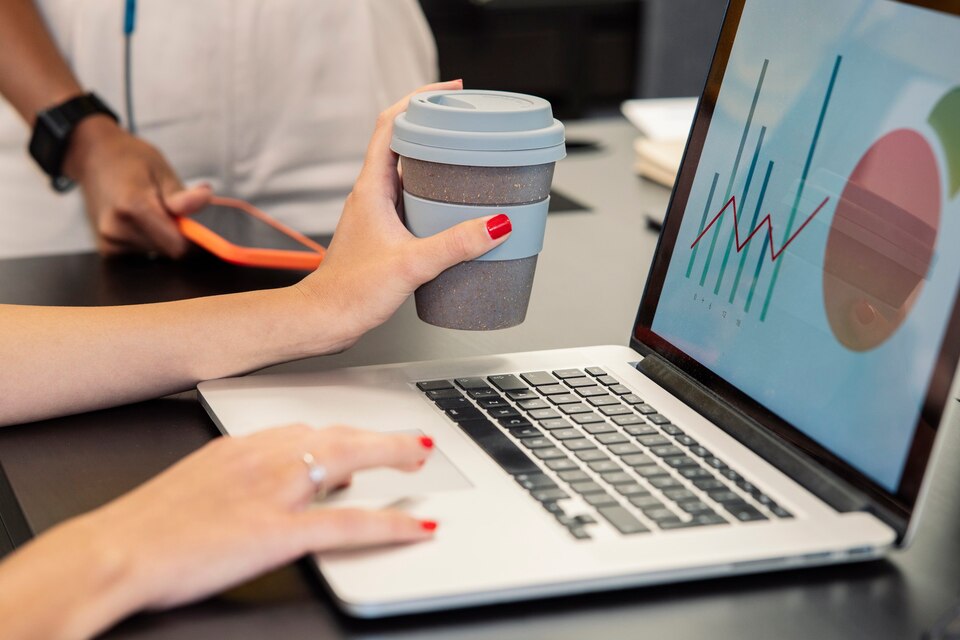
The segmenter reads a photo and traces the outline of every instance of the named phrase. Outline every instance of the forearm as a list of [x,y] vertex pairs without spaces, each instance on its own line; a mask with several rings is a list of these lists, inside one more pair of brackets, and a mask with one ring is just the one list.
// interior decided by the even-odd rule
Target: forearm
[[142,606],[139,593],[130,582],[134,561],[107,543],[93,517],[88,515],[70,521],[51,530],[25,546],[0,564],[0,620],[4,639],[11,640],[42,638],[88,638]]
[[59,103],[82,92],[81,87],[58,49],[32,0],[3,0],[0,4],[0,40],[3,44],[3,53],[0,57],[0,92],[14,107],[31,128],[38,111]]
[[142,400],[188,389],[201,380],[240,374],[277,362],[341,350],[353,342],[332,304],[324,305],[307,299],[296,287],[156,304],[121,307],[61,308],[14,306],[0,307],[0,387],[4,400],[0,402],[0,425],[19,423]]

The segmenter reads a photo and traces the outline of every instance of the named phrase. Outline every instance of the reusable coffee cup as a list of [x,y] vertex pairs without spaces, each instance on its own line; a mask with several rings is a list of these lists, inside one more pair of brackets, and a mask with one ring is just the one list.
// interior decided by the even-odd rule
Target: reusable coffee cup
[[425,322],[441,327],[471,330],[491,330],[516,326],[525,320],[539,252],[542,248],[555,162],[565,157],[564,126],[553,117],[550,103],[542,98],[516,93],[480,90],[426,92],[414,95],[406,112],[396,117],[391,148],[401,156],[406,227],[417,237],[426,237],[469,219],[503,213],[510,217],[513,232],[506,242],[481,257],[446,270],[435,279],[417,289],[415,298],[418,315]]

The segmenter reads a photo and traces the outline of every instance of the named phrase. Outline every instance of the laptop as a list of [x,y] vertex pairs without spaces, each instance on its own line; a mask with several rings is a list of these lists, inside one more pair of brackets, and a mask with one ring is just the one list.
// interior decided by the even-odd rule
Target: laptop
[[291,421],[427,433],[438,445],[428,464],[416,475],[381,469],[359,474],[350,488],[327,498],[330,505],[393,506],[443,522],[436,538],[428,543],[324,554],[312,560],[341,608],[358,617],[377,617],[583,592],[873,559],[907,543],[915,530],[940,426],[957,413],[960,340],[960,65],[960,11],[956,2],[867,0],[733,0],[729,7],[628,346],[606,346],[207,381],[199,385],[201,400],[223,433],[239,435]]

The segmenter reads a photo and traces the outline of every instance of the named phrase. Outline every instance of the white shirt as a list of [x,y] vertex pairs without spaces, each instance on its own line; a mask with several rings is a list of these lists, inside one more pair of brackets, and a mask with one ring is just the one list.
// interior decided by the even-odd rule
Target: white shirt
[[[132,81],[135,120],[139,135],[159,148],[184,182],[210,181],[216,193],[246,199],[295,228],[308,233],[332,232],[345,198],[360,169],[363,154],[378,113],[411,90],[435,79],[437,69],[435,44],[417,0],[139,0],[133,44]],[[25,153],[29,132],[10,106],[0,102],[0,257],[90,250],[95,245],[78,190],[64,196],[52,193],[48,180]],[[58,45],[84,87],[94,90],[125,120],[123,92],[123,0],[37,0]]]

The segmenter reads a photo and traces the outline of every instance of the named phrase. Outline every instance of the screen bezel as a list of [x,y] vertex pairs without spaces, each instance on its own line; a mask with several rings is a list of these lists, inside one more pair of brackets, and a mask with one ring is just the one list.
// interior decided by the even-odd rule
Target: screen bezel
[[[908,520],[913,512],[933,447],[934,436],[949,401],[950,390],[960,353],[960,297],[955,297],[950,318],[921,411],[914,429],[914,434],[899,486],[895,492],[890,491],[829,451],[823,446],[700,363],[651,329],[687,203],[709,128],[746,0],[730,0],[704,90],[700,99],[684,155],[667,210],[663,226],[635,322],[631,345],[642,353],[656,353],[689,375],[793,447],[799,449],[887,509]],[[889,0],[896,2],[960,16],[960,1],[944,0]]]

